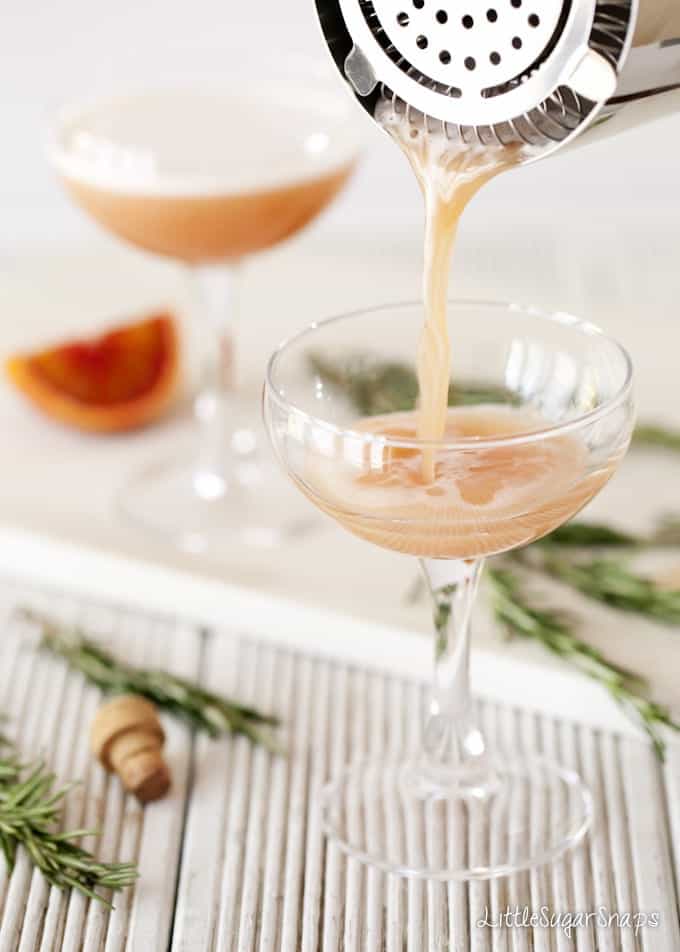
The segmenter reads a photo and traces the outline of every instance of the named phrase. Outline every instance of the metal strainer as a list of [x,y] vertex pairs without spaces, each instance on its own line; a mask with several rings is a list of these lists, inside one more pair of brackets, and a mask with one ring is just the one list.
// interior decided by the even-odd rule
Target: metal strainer
[[[407,109],[413,121],[442,123],[448,136],[507,144],[522,141],[537,147],[558,146],[587,126],[607,102],[612,102],[620,82],[622,69],[632,44],[638,18],[638,0],[316,0],[322,27],[333,57],[363,105],[374,115],[379,98],[390,98],[398,110]],[[661,51],[668,42],[642,47]],[[660,0],[639,0],[649,5]]]

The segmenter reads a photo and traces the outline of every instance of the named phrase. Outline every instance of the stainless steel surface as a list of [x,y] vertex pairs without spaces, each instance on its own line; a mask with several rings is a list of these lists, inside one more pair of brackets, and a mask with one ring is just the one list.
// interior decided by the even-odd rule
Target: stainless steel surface
[[[330,660],[270,643],[242,634],[234,620],[208,630],[120,605],[2,581],[0,585],[0,703],[26,756],[42,751],[62,779],[80,775],[85,783],[70,795],[69,823],[101,826],[100,856],[137,859],[142,873],[138,887],[116,898],[115,911],[48,888],[23,857],[9,880],[0,861],[0,951],[5,952],[228,952],[421,952],[501,950],[605,952],[678,952],[680,936],[673,872],[680,873],[680,747],[672,745],[665,769],[659,766],[645,741],[486,702],[479,709],[489,735],[509,751],[540,751],[582,772],[594,791],[598,812],[597,827],[586,846],[555,866],[488,884],[458,885],[407,883],[348,861],[322,837],[317,806],[320,786],[345,763],[373,753],[416,749],[423,692],[419,683],[386,673],[359,669],[346,659]],[[162,665],[205,680],[210,686],[279,713],[289,726],[288,758],[274,758],[243,740],[195,738],[167,718],[169,756],[176,779],[171,797],[143,810],[90,759],[85,728],[98,703],[98,694],[60,664],[26,649],[30,632],[13,618],[17,603],[27,603],[71,621],[78,620],[134,662]],[[563,916],[563,927],[547,928],[518,924],[493,928],[478,924],[515,910]],[[566,915],[593,912],[590,924],[566,933]],[[659,924],[633,928],[636,913],[659,914]],[[617,924],[605,928],[597,914],[614,916]],[[546,820],[537,803],[535,823]]]
[[[531,158],[542,157],[585,131],[598,116],[608,117],[629,102],[656,98],[658,94],[680,86],[680,54],[673,44],[680,35],[678,12],[669,0],[493,0],[483,5],[461,5],[450,0],[317,0],[317,7],[327,43],[338,66],[362,104],[375,118],[381,100],[391,102],[396,112],[407,112],[410,120],[430,130],[441,125],[449,137],[466,141],[525,143],[535,148]],[[630,114],[632,122],[641,122],[638,112]],[[668,110],[676,108],[674,100],[666,99]]]

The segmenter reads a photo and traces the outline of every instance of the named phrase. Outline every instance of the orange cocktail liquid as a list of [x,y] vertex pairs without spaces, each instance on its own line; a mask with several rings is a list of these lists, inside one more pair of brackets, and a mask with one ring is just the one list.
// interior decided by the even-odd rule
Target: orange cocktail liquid
[[235,260],[275,245],[299,231],[320,213],[343,187],[353,169],[353,163],[349,162],[324,174],[316,174],[295,182],[280,185],[239,191],[218,190],[207,194],[181,194],[128,191],[64,176],[64,183],[72,198],[96,220],[111,232],[140,248],[189,263],[205,263]]
[[303,228],[323,210],[344,185],[354,166],[357,152],[356,137],[333,98],[321,91],[300,98],[297,87],[266,90],[247,84],[248,90],[180,89],[118,97],[75,109],[64,116],[55,144],[53,161],[70,196],[111,233],[145,250],[195,265],[232,262],[277,244]]
[[[578,437],[567,434],[479,447],[472,441],[447,448],[445,443],[432,450],[432,480],[423,480],[423,450],[417,447],[383,445],[381,455],[375,457],[380,440],[366,444],[364,460],[343,466],[336,461],[315,460],[311,465],[307,490],[316,503],[351,532],[385,548],[424,557],[471,559],[503,551],[534,541],[568,520],[596,494],[610,476],[612,466],[589,467],[586,447]],[[491,405],[448,410],[444,440],[488,439],[537,432],[546,424],[535,411]],[[416,439],[419,417],[414,411],[361,419],[352,429],[398,440]]]

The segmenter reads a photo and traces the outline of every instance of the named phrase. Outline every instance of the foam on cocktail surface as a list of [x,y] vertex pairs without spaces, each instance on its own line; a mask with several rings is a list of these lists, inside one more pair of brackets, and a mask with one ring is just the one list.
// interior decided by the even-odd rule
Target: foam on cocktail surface
[[110,190],[136,191],[148,194],[224,194],[276,188],[323,175],[350,163],[357,153],[358,143],[353,113],[343,98],[319,85],[305,88],[285,84],[279,89],[251,87],[232,92],[189,90],[151,92],[110,99],[70,108],[61,114],[51,150],[54,163],[64,177]]

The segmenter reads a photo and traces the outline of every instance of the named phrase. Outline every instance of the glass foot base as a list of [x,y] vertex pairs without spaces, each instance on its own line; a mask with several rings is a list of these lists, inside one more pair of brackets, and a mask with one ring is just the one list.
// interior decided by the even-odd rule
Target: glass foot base
[[484,880],[503,876],[549,863],[582,841],[592,822],[594,801],[576,773],[541,759],[512,762],[495,758],[488,761],[489,783],[461,784],[452,771],[445,784],[439,771],[436,785],[417,763],[366,762],[351,766],[324,788],[322,796],[322,823],[327,836],[348,855],[381,870],[406,877],[444,881]]
[[186,551],[197,554],[213,549],[217,552],[227,544],[236,541],[249,546],[275,547],[289,538],[304,535],[319,524],[305,499],[288,484],[274,464],[253,456],[234,461],[224,475],[198,471],[183,459],[172,459],[155,463],[138,472],[122,489],[117,498],[117,507],[126,520],[142,530],[156,535]]

